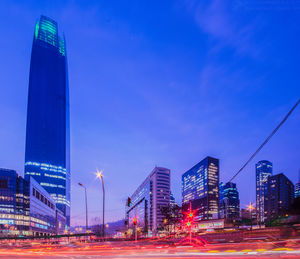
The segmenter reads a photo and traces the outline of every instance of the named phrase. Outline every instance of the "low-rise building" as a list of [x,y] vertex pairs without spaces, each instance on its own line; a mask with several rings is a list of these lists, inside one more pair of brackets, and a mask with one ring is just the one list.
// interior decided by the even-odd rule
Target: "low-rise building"
[[30,176],[29,181],[28,181],[18,175],[16,171],[7,169],[0,169],[0,236],[23,236],[32,235],[39,236],[56,234],[64,231],[66,220],[62,213],[56,208],[54,199]]

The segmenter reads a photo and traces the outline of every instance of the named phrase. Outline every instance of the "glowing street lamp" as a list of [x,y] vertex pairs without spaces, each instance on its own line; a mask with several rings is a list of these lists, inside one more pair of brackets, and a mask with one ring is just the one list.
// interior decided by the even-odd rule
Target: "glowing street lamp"
[[105,217],[104,219],[105,215],[105,193],[104,184],[102,171],[97,171],[96,174],[96,178],[99,178],[100,179],[102,183],[103,199],[103,215],[102,220],[103,218],[102,227],[102,235],[104,239],[105,235]]
[[248,208],[250,211],[250,216],[251,228],[251,232],[252,230],[252,209],[254,209],[254,208],[251,202],[250,203],[248,207]]

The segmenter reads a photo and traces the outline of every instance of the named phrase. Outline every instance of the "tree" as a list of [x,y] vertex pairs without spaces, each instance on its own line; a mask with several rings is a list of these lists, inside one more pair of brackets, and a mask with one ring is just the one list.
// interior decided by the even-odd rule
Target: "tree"
[[169,204],[168,206],[162,207],[160,209],[161,212],[164,217],[163,224],[163,228],[170,233],[170,232],[175,231],[175,228],[176,224],[180,223],[182,219],[182,212],[181,207],[180,207],[177,205],[171,205]]

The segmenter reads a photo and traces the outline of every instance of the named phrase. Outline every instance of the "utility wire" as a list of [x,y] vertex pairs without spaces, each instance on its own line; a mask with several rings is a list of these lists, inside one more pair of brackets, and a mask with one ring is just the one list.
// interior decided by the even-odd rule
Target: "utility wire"
[[238,171],[229,181],[230,182],[245,168],[248,164],[256,155],[264,146],[278,130],[281,127],[291,114],[300,102],[300,99],[298,99],[298,101],[296,103],[286,115],[283,119],[279,124],[265,140],[259,147],[252,155],[247,161]]

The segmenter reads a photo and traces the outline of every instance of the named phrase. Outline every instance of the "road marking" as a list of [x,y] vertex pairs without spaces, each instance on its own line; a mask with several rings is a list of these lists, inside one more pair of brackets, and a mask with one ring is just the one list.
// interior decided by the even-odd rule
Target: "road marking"
[[218,253],[220,251],[216,250],[209,250],[211,251],[207,251],[207,253]]
[[256,249],[255,251],[259,252],[268,251],[266,249]]
[[271,249],[274,251],[291,251],[295,250],[291,248],[287,248],[281,247],[283,248],[279,248]]
[[227,253],[236,252],[236,250],[226,250],[225,252]]

